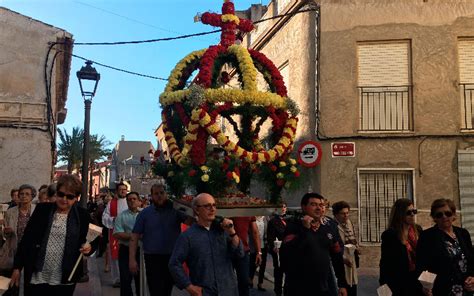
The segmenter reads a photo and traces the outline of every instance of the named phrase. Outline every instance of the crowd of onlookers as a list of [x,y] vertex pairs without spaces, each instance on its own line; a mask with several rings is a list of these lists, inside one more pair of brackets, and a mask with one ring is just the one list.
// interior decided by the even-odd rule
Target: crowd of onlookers
[[[273,262],[274,294],[291,296],[310,295],[336,296],[357,295],[358,271],[361,253],[356,232],[350,218],[350,205],[343,200],[330,205],[324,197],[316,193],[307,193],[301,199],[301,209],[289,213],[285,202],[272,216],[219,217],[214,196],[206,193],[197,194],[192,203],[193,218],[175,208],[169,199],[164,184],[153,184],[150,196],[145,198],[122,183],[118,184],[114,193],[103,187],[96,197],[88,201],[86,210],[78,205],[82,184],[75,175],[64,175],[54,184],[41,186],[37,193],[35,187],[25,184],[11,191],[11,200],[4,214],[2,228],[3,244],[0,250],[0,269],[3,275],[11,276],[11,290],[23,283],[24,295],[72,295],[77,282],[87,280],[87,264],[81,263],[82,257],[96,252],[98,257],[104,256],[104,271],[111,272],[114,287],[120,287],[120,295],[126,296],[140,293],[139,274],[145,272],[149,295],[171,295],[173,284],[193,295],[224,295],[247,296],[253,288],[264,292],[263,282],[268,254]],[[414,222],[417,211],[410,199],[397,199],[392,207],[387,229],[381,236],[380,285],[387,285],[393,295],[408,296],[414,295],[457,296],[474,295],[474,256],[471,239],[467,230],[452,225],[456,218],[456,207],[451,199],[437,199],[432,203],[430,214],[435,224],[431,228],[424,230]],[[86,239],[90,222],[102,227],[102,235],[90,243]],[[418,278],[423,270],[437,275],[433,285],[423,285]],[[140,253],[144,258],[144,270],[140,270]]]

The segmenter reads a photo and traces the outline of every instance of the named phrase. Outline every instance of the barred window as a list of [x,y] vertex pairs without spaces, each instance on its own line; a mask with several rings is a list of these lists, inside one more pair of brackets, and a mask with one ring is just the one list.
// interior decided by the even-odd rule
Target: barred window
[[470,232],[472,238],[474,235],[474,151],[470,150],[458,150],[458,177],[459,185],[460,201],[461,219],[462,227],[466,229]]
[[361,243],[377,243],[381,242],[381,234],[388,226],[390,211],[392,206],[397,199],[402,198],[407,198],[413,200],[413,174],[411,170],[375,170],[359,169],[358,174],[359,206],[359,230]]

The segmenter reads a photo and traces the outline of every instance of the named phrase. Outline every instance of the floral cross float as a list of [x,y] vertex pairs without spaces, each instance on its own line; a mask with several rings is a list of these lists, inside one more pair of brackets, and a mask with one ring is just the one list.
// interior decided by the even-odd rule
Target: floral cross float
[[[282,190],[297,187],[297,178],[300,174],[294,159],[290,158],[296,136],[298,107],[288,96],[283,77],[271,60],[261,53],[235,44],[237,33],[250,33],[254,27],[251,21],[239,18],[235,14],[234,2],[228,0],[224,0],[221,14],[205,13],[200,17],[203,23],[222,28],[220,44],[201,50],[193,52],[182,59],[171,72],[168,83],[160,97],[162,108],[162,124],[171,158],[170,162],[158,162],[154,169],[155,173],[164,177],[171,188],[173,194],[178,197],[205,191],[211,193],[218,198],[241,197],[248,197],[255,182],[264,184],[267,191],[267,199],[249,199],[254,204],[260,205],[279,202]],[[257,73],[262,74],[269,90],[261,91],[257,86]],[[263,126],[272,126],[265,132],[261,132]],[[194,71],[198,71],[197,76],[193,76]]]

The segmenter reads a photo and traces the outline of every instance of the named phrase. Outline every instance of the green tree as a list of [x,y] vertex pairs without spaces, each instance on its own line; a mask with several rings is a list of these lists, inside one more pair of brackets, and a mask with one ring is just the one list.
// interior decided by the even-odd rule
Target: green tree
[[74,127],[71,134],[67,133],[66,129],[58,129],[58,131],[60,142],[58,145],[58,152],[57,152],[59,160],[67,163],[67,168],[69,175],[75,169],[80,168],[82,161],[83,130],[78,127]]
[[103,135],[101,136],[100,136],[96,134],[92,134],[94,135],[90,135],[89,152],[89,164],[92,165],[96,162],[103,159],[108,157],[112,152],[112,151],[113,150],[106,148],[112,144],[112,143],[106,139]]
[[[66,130],[57,129],[58,131],[60,142],[58,145],[58,158],[59,160],[67,163],[68,173],[70,173],[75,169],[80,169],[82,164],[83,148],[83,140],[84,134],[83,129],[75,126],[72,130],[72,134],[68,134]],[[111,154],[111,150],[106,147],[112,144],[102,135],[102,136],[94,134],[90,135],[89,150],[89,168],[92,168],[93,164],[105,158]]]

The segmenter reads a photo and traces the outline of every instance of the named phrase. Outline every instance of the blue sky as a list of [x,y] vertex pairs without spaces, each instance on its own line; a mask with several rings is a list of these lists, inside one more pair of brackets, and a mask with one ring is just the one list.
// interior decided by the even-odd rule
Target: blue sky
[[[110,0],[104,1],[76,0],[0,0],[0,5],[9,9],[65,30],[73,34],[76,42],[107,42],[152,39],[175,36],[213,30],[214,28],[193,21],[193,17],[199,12],[211,11],[220,13],[222,0]],[[95,65],[101,76],[97,92],[92,104],[91,119],[91,133],[102,135],[115,144],[123,134],[126,140],[150,141],[156,146],[154,131],[161,121],[160,108],[158,98],[165,86],[165,82],[126,74]],[[219,42],[219,33],[188,39],[145,44],[112,46],[75,46],[73,50],[74,54],[111,66],[154,76],[167,78],[170,72],[178,61],[193,50],[204,48]],[[64,128],[70,133],[74,126],[84,127],[84,106],[75,73],[84,65],[84,61],[73,57],[72,63],[67,104],[68,114],[65,123],[59,127]],[[251,4],[260,3],[260,0],[234,0],[237,10],[247,9]],[[265,5],[269,0],[263,0]]]

